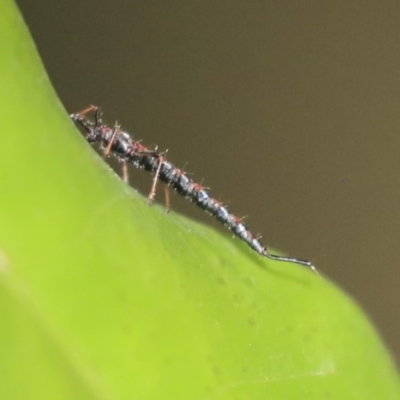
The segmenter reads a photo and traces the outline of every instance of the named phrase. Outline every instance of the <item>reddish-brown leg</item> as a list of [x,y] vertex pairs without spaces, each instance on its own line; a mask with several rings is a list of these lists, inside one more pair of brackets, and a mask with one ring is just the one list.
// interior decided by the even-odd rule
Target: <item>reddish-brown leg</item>
[[125,162],[122,162],[122,176],[125,183],[129,184],[129,182],[128,167],[127,162],[123,161]]
[[152,186],[148,198],[147,202],[150,206],[154,200],[156,191],[156,187],[160,172],[164,159],[163,157],[159,157],[159,164],[157,168],[156,172],[154,176]]
[[111,137],[108,144],[103,153],[104,158],[105,157],[108,157],[111,151],[112,146],[114,142],[115,137],[117,133],[118,132],[120,127],[116,124],[113,129]]
[[94,113],[98,115],[99,109],[97,106],[92,105],[87,108],[83,110],[76,114],[74,114],[79,116],[79,118],[82,118],[87,114],[93,111]]
[[169,186],[166,184],[164,184],[165,195],[165,199],[166,211],[168,214],[170,210],[170,197]]

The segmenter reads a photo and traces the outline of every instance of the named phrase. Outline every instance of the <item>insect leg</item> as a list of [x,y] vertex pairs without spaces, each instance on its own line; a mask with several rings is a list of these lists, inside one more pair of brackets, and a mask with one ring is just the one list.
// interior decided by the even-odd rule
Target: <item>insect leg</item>
[[165,198],[166,212],[169,213],[170,209],[170,195],[169,186],[166,184],[164,184]]
[[128,166],[126,161],[123,161],[122,164],[122,175],[123,181],[128,184],[129,184],[129,177],[128,170]]
[[164,158],[161,156],[159,156],[159,163],[153,179],[152,185],[148,198],[147,202],[150,206],[154,200],[156,191],[157,180],[158,181],[161,168],[164,161]]

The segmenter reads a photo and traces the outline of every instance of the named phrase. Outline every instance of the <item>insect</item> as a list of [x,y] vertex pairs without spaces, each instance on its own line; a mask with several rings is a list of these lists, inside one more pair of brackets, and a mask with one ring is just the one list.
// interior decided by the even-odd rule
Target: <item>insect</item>
[[169,210],[169,197],[168,186],[172,187],[178,193],[212,216],[224,225],[256,252],[260,255],[274,260],[295,263],[307,267],[317,274],[317,270],[311,262],[291,257],[275,255],[268,252],[267,248],[261,243],[260,239],[249,230],[240,218],[231,213],[221,202],[211,197],[205,187],[189,178],[184,172],[173,165],[167,160],[164,153],[149,149],[139,142],[135,140],[117,124],[111,127],[103,123],[101,109],[93,105],[78,113],[70,115],[71,119],[85,131],[85,138],[90,144],[98,143],[105,156],[115,156],[122,164],[122,173],[124,181],[128,183],[128,173],[127,164],[129,163],[139,169],[143,169],[154,174],[151,189],[147,199],[149,205],[153,202],[156,192],[156,187],[159,180],[165,182],[165,197],[167,210]]

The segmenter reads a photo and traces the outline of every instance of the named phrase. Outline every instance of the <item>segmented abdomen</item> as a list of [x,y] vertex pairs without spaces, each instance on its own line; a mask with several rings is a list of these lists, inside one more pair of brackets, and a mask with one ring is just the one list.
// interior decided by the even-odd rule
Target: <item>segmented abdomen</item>
[[162,162],[159,172],[159,179],[170,186],[181,195],[187,198],[200,208],[217,219],[229,229],[237,236],[244,241],[254,250],[261,255],[265,255],[266,250],[258,238],[253,235],[241,221],[238,217],[228,211],[228,209],[217,200],[211,197],[207,191],[203,189],[201,185],[197,184],[180,170],[167,161],[162,161],[155,157],[143,157],[139,160],[131,161],[135,163],[137,167],[153,172],[156,172],[159,167],[159,163]]

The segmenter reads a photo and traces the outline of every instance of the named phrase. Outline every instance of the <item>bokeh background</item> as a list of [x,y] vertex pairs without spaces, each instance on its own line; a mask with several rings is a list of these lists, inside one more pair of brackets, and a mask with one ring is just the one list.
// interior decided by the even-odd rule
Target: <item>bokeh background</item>
[[[321,272],[344,288],[366,311],[377,327],[398,364],[400,360],[400,245],[400,2],[393,0],[318,1],[280,0],[123,1],[79,0],[19,0],[18,4],[32,33],[53,84],[68,112],[75,112],[92,103],[101,105],[110,124],[117,120],[138,139],[144,139],[145,145],[169,149],[168,158],[211,188],[214,196],[226,202],[237,215],[248,215],[247,224],[256,232],[263,232],[263,242],[291,255],[312,260]],[[173,195],[173,209],[220,228],[218,224],[184,200]],[[152,178],[142,171],[131,171],[131,180],[135,188],[147,194]]]

